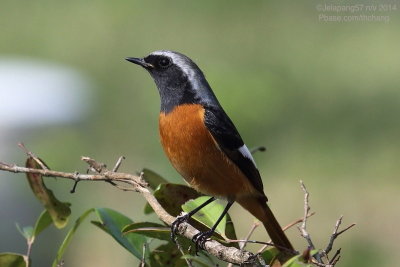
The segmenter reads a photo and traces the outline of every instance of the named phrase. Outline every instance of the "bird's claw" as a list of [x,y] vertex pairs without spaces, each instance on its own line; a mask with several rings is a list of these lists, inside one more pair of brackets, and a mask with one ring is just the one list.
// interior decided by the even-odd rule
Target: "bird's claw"
[[198,251],[200,250],[204,250],[205,248],[205,244],[212,235],[213,233],[213,231],[209,230],[211,231],[201,232],[200,232],[193,236],[192,240],[195,244],[195,254],[198,255]]
[[175,221],[171,224],[171,232],[170,237],[173,242],[176,243],[176,235],[178,232],[178,231],[180,224],[181,224],[188,221],[189,217],[188,214],[183,214],[185,215],[178,216]]

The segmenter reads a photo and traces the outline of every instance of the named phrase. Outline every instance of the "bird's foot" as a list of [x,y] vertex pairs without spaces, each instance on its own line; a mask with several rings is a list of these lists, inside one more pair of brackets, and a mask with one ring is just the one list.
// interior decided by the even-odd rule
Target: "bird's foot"
[[203,251],[205,248],[204,246],[205,244],[213,234],[215,232],[211,230],[204,232],[200,232],[193,236],[192,240],[195,244],[195,253],[197,256],[198,251],[202,249]]
[[177,217],[175,221],[171,224],[171,232],[170,237],[171,239],[175,244],[176,240],[176,235],[178,232],[178,231],[180,224],[181,224],[188,221],[189,217],[188,213]]

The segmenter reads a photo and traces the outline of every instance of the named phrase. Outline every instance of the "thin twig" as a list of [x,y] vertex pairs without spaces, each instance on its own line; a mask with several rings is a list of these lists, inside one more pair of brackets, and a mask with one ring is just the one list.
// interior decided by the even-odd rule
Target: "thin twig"
[[[312,261],[315,265],[323,267],[333,267],[337,263],[340,258],[340,249],[336,252],[331,260],[329,260],[328,253],[332,250],[333,244],[336,238],[341,234],[356,225],[354,223],[350,225],[341,231],[338,230],[342,222],[343,216],[340,216],[335,225],[333,233],[330,238],[330,240],[325,250],[319,252],[314,255],[315,260]],[[297,228],[300,230],[301,234],[307,241],[309,245],[309,250],[314,249],[315,247],[307,230],[307,218],[306,214],[310,211],[309,200],[309,193],[304,185],[303,181],[300,181],[302,189],[304,193],[304,217],[302,224]],[[323,263],[322,257],[325,257],[328,263]]]
[[340,259],[341,257],[339,254],[338,257],[334,260],[332,262],[331,266],[335,266]]
[[80,180],[79,179],[79,173],[77,172],[75,172],[75,181],[73,187],[70,191],[70,193],[74,193],[76,192],[76,188]]
[[31,251],[33,243],[33,238],[28,238],[27,245],[27,250],[26,257],[28,260],[26,262],[26,267],[30,267],[30,262],[29,258],[30,260]]
[[[284,231],[285,231],[298,224],[299,223],[303,222],[304,218],[304,216],[293,221],[281,229]],[[270,245],[265,245],[258,250],[257,254],[261,253]],[[315,212],[312,212],[307,215],[307,218],[312,216],[315,215]],[[272,240],[269,240],[268,243],[272,243]]]
[[122,163],[122,162],[125,158],[124,156],[120,156],[115,165],[113,169],[112,170],[113,172],[117,172],[119,168]]
[[331,250],[333,246],[334,240],[335,240],[337,236],[338,230],[342,222],[343,216],[342,214],[337,221],[335,225],[334,230],[331,236],[330,235],[330,240],[325,250],[324,249],[325,254],[328,254]]
[[101,174],[102,173],[108,170],[106,169],[107,165],[103,163],[97,161],[91,158],[86,156],[82,156],[81,159],[81,160],[85,162],[89,165],[87,173],[89,172],[89,170],[93,172]]
[[[88,174],[89,172],[90,171],[101,174],[110,170],[107,169],[107,165],[104,163],[99,162],[91,158],[86,156],[82,156],[81,159],[82,161],[86,162],[89,166],[86,173]],[[117,162],[117,163],[114,168],[112,172],[117,172],[114,169],[118,169],[119,165],[122,161],[121,157],[120,157]],[[110,180],[106,180],[106,182],[107,182],[114,186],[118,187],[117,184]],[[75,188],[77,184],[80,180],[78,178],[75,182],[74,187]],[[71,193],[75,192],[75,190],[72,192]]]
[[344,229],[340,231],[338,231],[341,224],[342,223],[343,215],[341,215],[339,219],[337,221],[335,225],[334,230],[330,238],[330,240],[325,250],[324,249],[324,254],[326,254],[326,255],[332,250],[333,244],[335,240],[338,236],[356,225],[357,224],[353,223]]
[[285,247],[276,245],[270,242],[259,241],[255,240],[246,240],[240,239],[238,240],[230,239],[226,241],[229,243],[241,243],[243,242],[255,244],[261,244],[269,246],[273,246],[281,250],[282,251],[286,251],[291,253],[292,254],[296,253],[298,252],[293,250]]
[[146,265],[145,259],[147,244],[146,241],[143,245],[142,254],[142,258],[140,263],[140,267],[145,267]]
[[252,225],[251,229],[249,231],[244,240],[245,240],[244,242],[239,244],[239,247],[241,251],[245,248],[246,245],[248,240],[249,240],[251,236],[254,232],[257,227],[260,226],[260,222],[259,221],[255,221]]
[[[313,243],[310,235],[307,230],[307,220],[308,216],[307,216],[310,210],[309,199],[309,193],[306,188],[305,185],[301,179],[300,181],[301,189],[303,190],[304,194],[304,212],[302,224],[298,227],[302,237],[304,237],[307,241],[309,250],[315,249],[315,247]],[[316,253],[313,257],[317,260],[318,263],[323,263],[321,257],[320,253]]]
[[139,180],[139,176],[126,173],[123,173],[107,171],[101,174],[85,174],[74,172],[72,173],[56,171],[48,169],[40,169],[30,168],[18,166],[14,164],[0,163],[0,170],[2,170],[17,173],[27,173],[40,174],[47,177],[59,177],[73,180],[77,179],[87,181],[104,181],[111,180],[124,183],[131,184],[137,186],[146,186],[146,184]]
[[267,150],[265,146],[257,146],[259,147],[255,147],[250,150],[250,153],[253,154],[257,152],[265,152]]
[[339,248],[335,253],[331,260],[329,262],[330,264],[335,265],[339,259],[340,257],[341,248]]
[[309,193],[306,188],[302,180],[300,180],[301,187],[304,193],[304,214],[303,218],[302,223],[298,228],[300,232],[302,237],[304,237],[307,241],[310,249],[315,249],[315,247],[308,232],[307,231],[307,219],[310,208],[309,203]]
[[[285,231],[299,223],[303,222],[304,220],[303,216],[302,218],[300,218],[294,221],[282,228],[283,231]],[[306,218],[308,218],[316,214],[314,213],[316,212],[310,212],[312,213],[308,213]]]
[[42,169],[48,169],[47,165],[41,160],[32,152],[28,150],[24,144],[25,143],[20,142],[19,144],[18,142],[18,146],[26,153],[28,157],[32,158],[39,164]]

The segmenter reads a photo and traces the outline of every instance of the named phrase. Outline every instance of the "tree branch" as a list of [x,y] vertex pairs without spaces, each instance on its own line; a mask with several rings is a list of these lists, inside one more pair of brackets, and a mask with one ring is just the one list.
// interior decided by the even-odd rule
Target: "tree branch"
[[[39,174],[48,177],[59,177],[76,181],[100,181],[113,182],[115,183],[113,185],[123,190],[129,190],[139,192],[146,200],[153,209],[159,218],[168,225],[171,225],[176,218],[167,213],[147,187],[147,183],[143,180],[142,175],[136,175],[125,173],[109,171],[102,165],[93,160],[86,156],[83,160],[89,164],[89,168],[100,173],[92,174],[83,174],[76,172],[68,172],[54,171],[47,168],[43,169],[28,168],[6,163],[0,162],[0,170],[16,173],[28,173]],[[233,247],[226,247],[220,243],[214,240],[210,240],[205,243],[205,251],[221,260],[235,264],[241,264],[243,267],[250,263],[249,267],[255,261],[254,254],[246,251],[241,251]],[[187,223],[182,223],[178,229],[178,233],[191,240],[199,231]],[[129,187],[120,188],[122,187],[114,182],[123,183],[129,185]],[[121,157],[114,168],[117,170],[122,159]],[[96,168],[93,166],[103,166],[102,168]],[[28,154],[29,157],[34,154]]]
[[309,193],[306,188],[303,182],[304,181],[300,181],[301,187],[304,193],[304,213],[302,223],[298,228],[302,236],[303,237],[307,240],[309,248],[311,249],[315,249],[315,247],[307,230],[307,220],[308,214],[310,210],[309,201]]
[[[333,259],[329,259],[328,254],[332,249],[334,242],[339,235],[356,225],[355,223],[352,224],[340,231],[338,231],[341,224],[343,216],[340,216],[335,225],[333,233],[330,238],[330,240],[325,250],[318,252],[314,255],[314,259],[311,259],[311,262],[320,267],[334,267],[340,258],[340,253],[341,249],[338,249],[332,258]],[[304,193],[304,214],[303,218],[302,223],[298,228],[300,232],[302,237],[306,239],[309,245],[309,249],[304,252],[309,258],[309,254],[312,249],[316,249],[307,230],[307,222],[308,212],[310,211],[309,198],[309,194],[303,182],[304,181],[300,181],[301,187]]]
[[[120,157],[111,171],[107,169],[106,165],[95,160],[89,157],[80,158],[89,165],[86,175],[78,172],[63,172],[50,170],[43,161],[30,151],[21,143],[19,146],[24,150],[28,157],[32,158],[42,169],[22,167],[15,164],[9,164],[0,162],[0,170],[16,173],[24,173],[39,174],[46,177],[58,177],[72,180],[75,182],[71,192],[74,192],[77,185],[80,181],[101,181],[109,183],[121,190],[128,191],[134,191],[140,193],[154,210],[159,219],[169,225],[173,223],[176,218],[168,213],[149,190],[147,182],[143,178],[143,172],[139,175],[135,175],[127,173],[117,172],[123,161],[124,157]],[[270,245],[270,242],[261,242],[248,240],[256,225],[254,225],[248,236],[243,240],[231,240],[231,242],[243,241],[243,246],[240,250],[234,247],[227,247],[214,240],[207,241],[204,246],[205,251],[223,261],[244,266],[257,266],[262,263],[262,259],[258,259],[256,254],[242,250],[246,243],[256,243]],[[328,244],[325,250],[323,250],[315,255],[311,262],[317,266],[326,267],[334,267],[340,258],[340,249],[336,251],[333,257],[329,259],[328,254],[332,249],[334,241],[341,234],[356,225],[352,224],[339,232],[339,227],[343,221],[341,216],[336,223]],[[315,213],[309,213],[310,209],[309,202],[309,194],[303,182],[300,181],[302,189],[304,193],[304,213],[303,217],[286,226],[285,230],[300,222],[302,223],[298,228],[301,234],[307,241],[309,247],[303,254],[309,258],[311,249],[315,248],[307,229],[307,218]],[[187,223],[180,224],[177,233],[191,240],[199,231]],[[89,175],[89,170],[95,173]]]

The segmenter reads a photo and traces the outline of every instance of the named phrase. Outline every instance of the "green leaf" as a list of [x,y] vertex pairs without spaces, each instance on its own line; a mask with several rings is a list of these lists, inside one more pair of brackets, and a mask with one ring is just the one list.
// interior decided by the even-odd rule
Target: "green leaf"
[[21,228],[18,223],[16,223],[16,227],[20,233],[24,236],[27,241],[30,241],[32,239],[33,233],[33,228],[32,226],[28,226]]
[[276,258],[279,253],[278,249],[275,247],[270,247],[260,254],[266,263],[272,264],[273,262]]
[[122,229],[123,234],[135,233],[143,235],[152,238],[156,238],[161,240],[170,241],[170,228],[165,226],[165,225],[160,224],[151,222],[138,222],[140,223],[135,223],[128,225]]
[[174,216],[178,216],[181,211],[181,206],[190,199],[194,199],[202,195],[197,191],[185,185],[168,183],[166,184],[160,184],[153,194],[164,209],[170,214]]
[[57,267],[57,264],[61,261],[62,257],[63,256],[66,249],[71,241],[73,236],[75,232],[79,226],[83,221],[90,213],[94,211],[94,209],[90,209],[86,211],[75,221],[75,222],[74,226],[70,229],[61,245],[58,250],[57,253],[55,260],[54,260],[52,265],[53,267]]
[[[229,239],[237,240],[239,238],[237,238],[233,222],[229,214],[227,212],[226,217],[225,236],[223,236],[216,232],[214,235],[215,239],[226,246],[231,247],[235,247],[239,249],[239,243],[237,242],[229,242]],[[189,222],[192,225],[197,229],[201,231],[205,231],[209,230],[209,227],[208,227],[203,224],[196,221],[197,220],[190,219]]]
[[312,256],[313,256],[319,252],[320,252],[319,249],[314,249],[309,252],[311,257]]
[[3,267],[26,267],[26,265],[25,256],[20,254],[14,253],[0,253],[0,266]]
[[133,223],[131,219],[120,213],[111,209],[103,208],[96,208],[95,210],[100,222],[92,222],[97,226],[109,234],[120,244],[136,257],[139,259],[142,259],[142,255],[143,247],[147,242],[147,238],[142,235],[133,233],[128,235],[124,236],[121,231],[125,226]]
[[306,255],[304,255],[306,252],[308,258],[314,255],[320,251],[317,249],[313,249],[315,250],[307,250],[301,254],[293,257],[286,262],[282,267],[312,267],[313,265],[305,262],[307,261],[302,258]]
[[171,242],[170,243],[164,244],[158,247],[153,251],[151,253],[149,258],[150,262],[149,266],[154,267],[162,267],[166,266],[175,267],[180,267],[187,266],[186,262],[185,260],[181,258],[181,253],[178,249],[176,245]]
[[[70,205],[69,203],[61,202],[54,196],[53,192],[46,187],[40,174],[27,173],[27,178],[31,188],[34,194],[39,200],[45,208],[49,213],[55,225],[58,229],[65,227],[68,221],[69,215],[71,214]],[[41,169],[41,167],[33,158],[29,157],[26,162],[26,167],[30,168]]]
[[46,210],[41,213],[41,214],[35,224],[35,227],[29,226],[28,226],[21,228],[17,222],[16,226],[18,230],[26,239],[29,243],[33,243],[37,235],[52,223],[52,220],[48,212]]
[[107,232],[107,230],[103,224],[101,222],[97,221],[92,221],[90,222],[104,231]]
[[[204,225],[210,228],[214,225],[222,213],[224,209],[222,205],[214,201],[193,215],[192,218]],[[191,200],[185,203],[182,207],[183,211],[188,212],[196,208],[201,205],[210,198],[206,196],[202,196],[194,200]],[[226,224],[227,219],[225,215],[224,217],[218,225],[214,231],[224,238],[228,239],[225,234]]]
[[[226,237],[230,239],[236,240],[239,238],[237,238],[233,222],[229,214],[227,212],[226,217],[226,227],[225,231]],[[239,244],[237,243],[230,243],[232,246],[239,247]]]
[[304,263],[302,257],[302,255],[298,255],[293,257],[286,262],[285,263],[282,267],[312,267],[312,265],[307,263]]
[[[177,216],[181,213],[182,207],[187,201],[195,199],[201,196],[201,194],[195,190],[185,185],[175,184],[168,183],[170,184],[160,184],[158,188],[155,190],[154,195],[158,201],[167,212],[174,216]],[[230,239],[237,239],[234,227],[231,219],[229,215],[227,215],[226,220],[227,221],[224,235],[219,236],[223,239],[228,237]],[[189,220],[190,225],[191,224],[196,228],[202,231],[206,231],[211,226],[204,226],[203,222],[198,223],[195,218]],[[145,214],[153,212],[152,208],[146,203],[145,210]],[[233,246],[238,247],[238,243],[229,243],[228,246]],[[220,216],[219,213],[215,220]],[[212,206],[213,204],[207,206]]]
[[148,215],[149,214],[153,213],[154,211],[152,207],[146,202],[144,209],[144,214]]
[[168,181],[158,174],[153,171],[146,168],[145,167],[142,171],[143,175],[143,178],[148,184],[151,189],[154,190],[161,184],[164,183],[168,183]]
[[52,219],[48,211],[46,210],[44,210],[40,215],[36,222],[36,223],[33,229],[33,238],[37,237],[38,235],[52,223]]

